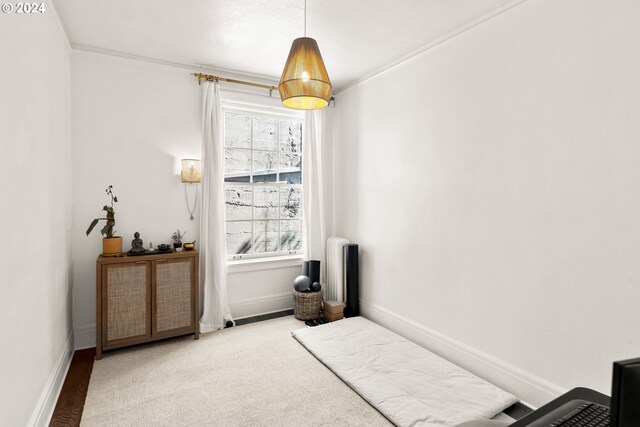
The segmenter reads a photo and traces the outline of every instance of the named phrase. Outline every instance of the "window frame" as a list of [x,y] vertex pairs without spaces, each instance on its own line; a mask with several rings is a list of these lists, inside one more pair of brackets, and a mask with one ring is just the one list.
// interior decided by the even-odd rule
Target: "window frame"
[[[229,222],[251,222],[252,251],[255,232],[255,223],[261,221],[277,221],[278,225],[277,235],[279,240],[281,229],[281,221],[288,219],[280,217],[282,213],[281,196],[281,188],[288,187],[299,187],[301,196],[300,206],[301,212],[299,218],[301,230],[301,247],[297,250],[288,250],[284,251],[241,254],[227,254],[227,266],[251,263],[262,263],[283,260],[293,260],[297,262],[304,257],[304,233],[305,221],[302,209],[305,197],[301,175],[301,184],[291,184],[278,181],[272,182],[253,182],[254,160],[254,152],[273,153],[274,151],[253,148],[254,128],[254,118],[276,119],[277,123],[277,146],[278,162],[276,179],[280,178],[280,120],[300,121],[302,126],[301,131],[302,144],[305,144],[304,137],[305,121],[304,112],[285,109],[281,107],[266,107],[250,104],[223,104],[222,111],[223,150],[230,149],[246,150],[250,152],[250,159],[249,182],[231,182],[223,181],[225,193],[228,185],[251,186],[251,219],[230,220],[225,216],[225,230]],[[251,116],[250,130],[251,136],[251,148],[233,147],[226,147],[226,116],[227,112]],[[256,193],[255,188],[264,187],[278,187],[278,218],[255,218],[255,208],[254,208]],[[225,231],[225,246],[227,243],[227,236]],[[304,159],[301,149],[300,156]]]

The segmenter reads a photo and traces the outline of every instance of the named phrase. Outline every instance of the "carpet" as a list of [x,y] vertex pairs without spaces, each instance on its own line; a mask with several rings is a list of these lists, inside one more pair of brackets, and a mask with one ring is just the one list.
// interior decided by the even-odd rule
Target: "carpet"
[[360,426],[388,426],[392,424],[323,365],[291,336],[291,331],[304,327],[304,323],[291,316],[235,327],[201,336],[199,341],[189,336],[104,353],[102,361],[95,361],[80,426],[332,426],[337,425]]

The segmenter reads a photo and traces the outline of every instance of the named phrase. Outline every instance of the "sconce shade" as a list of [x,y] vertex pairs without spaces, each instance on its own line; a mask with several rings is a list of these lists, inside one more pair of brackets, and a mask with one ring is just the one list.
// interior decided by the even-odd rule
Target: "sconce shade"
[[308,110],[324,108],[328,105],[331,95],[332,86],[317,43],[313,38],[302,37],[294,40],[279,83],[278,89],[282,102],[286,107],[303,110]]
[[194,159],[182,159],[181,162],[182,167],[181,170],[181,179],[182,183],[201,183],[201,164],[200,160]]

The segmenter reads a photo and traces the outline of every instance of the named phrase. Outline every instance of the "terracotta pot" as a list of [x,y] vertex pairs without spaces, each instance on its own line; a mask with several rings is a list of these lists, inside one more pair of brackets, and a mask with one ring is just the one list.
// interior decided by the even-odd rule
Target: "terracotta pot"
[[114,237],[112,238],[103,238],[103,251],[102,255],[106,257],[110,257],[119,256],[122,254],[122,237]]

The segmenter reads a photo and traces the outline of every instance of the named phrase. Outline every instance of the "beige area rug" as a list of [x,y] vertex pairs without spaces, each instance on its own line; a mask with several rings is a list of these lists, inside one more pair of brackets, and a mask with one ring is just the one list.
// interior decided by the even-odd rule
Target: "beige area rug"
[[323,365],[291,336],[290,332],[306,325],[292,316],[236,327],[204,335],[197,341],[191,336],[104,353],[103,360],[95,362],[80,426],[368,426],[388,426],[392,424]]

